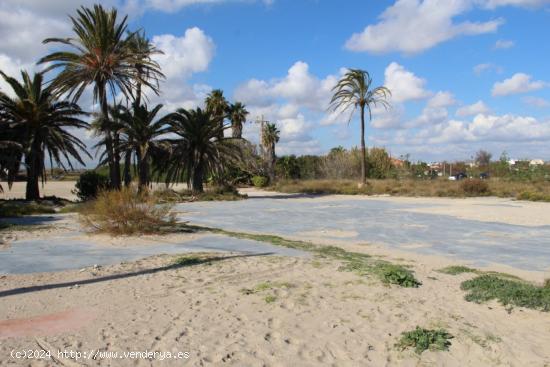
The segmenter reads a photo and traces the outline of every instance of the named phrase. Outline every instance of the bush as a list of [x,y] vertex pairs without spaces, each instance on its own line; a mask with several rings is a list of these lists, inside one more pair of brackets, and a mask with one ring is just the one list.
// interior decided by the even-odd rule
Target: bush
[[515,197],[519,200],[536,201],[541,201],[550,202],[550,195],[537,192],[525,191],[524,191],[519,194]]
[[171,211],[171,205],[158,205],[155,197],[147,192],[139,193],[136,188],[132,187],[116,191],[104,191],[99,194],[96,200],[92,201],[80,214],[80,219],[83,224],[94,231],[115,234],[140,234],[161,233],[170,229],[175,223],[175,218]]
[[464,282],[461,285],[461,289],[465,290],[469,292],[465,298],[467,301],[479,303],[485,302],[493,299],[497,299],[504,305],[516,306],[542,310],[547,312],[550,311],[550,287],[542,286],[538,286],[519,280],[505,278],[498,274],[486,274]]
[[396,346],[402,349],[409,347],[413,347],[416,353],[420,354],[426,350],[448,350],[448,348],[451,344],[449,340],[453,338],[453,336],[443,329],[437,330],[428,330],[417,326],[415,330],[401,333],[401,338]]
[[76,189],[72,191],[80,200],[85,201],[96,198],[99,192],[108,188],[109,181],[107,177],[95,171],[86,171],[80,175],[75,185]]
[[252,182],[255,187],[262,188],[267,186],[269,182],[269,180],[267,177],[261,176],[253,176],[252,178]]
[[473,196],[487,195],[490,193],[489,186],[487,182],[479,179],[465,179],[461,184],[461,189],[466,195]]
[[416,279],[411,271],[407,269],[402,266],[393,264],[385,263],[379,263],[375,268],[375,272],[379,274],[380,277],[384,283],[391,284],[400,285],[401,287],[414,288],[418,287],[423,284]]

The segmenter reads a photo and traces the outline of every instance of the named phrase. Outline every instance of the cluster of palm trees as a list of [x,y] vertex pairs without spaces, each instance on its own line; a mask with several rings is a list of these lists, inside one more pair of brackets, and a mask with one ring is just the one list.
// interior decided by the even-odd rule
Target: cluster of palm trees
[[[0,170],[8,175],[8,185],[12,183],[22,163],[27,171],[26,200],[39,200],[39,180],[45,178],[46,158],[58,166],[72,168],[73,160],[84,165],[83,156],[90,157],[85,145],[75,134],[75,129],[91,129],[100,139],[96,147],[101,149],[100,163],[108,166],[110,187],[115,190],[130,184],[134,166],[140,188],[147,187],[151,182],[154,171],[163,174],[167,181],[187,181],[194,191],[202,191],[206,175],[221,176],[225,161],[238,158],[238,146],[235,141],[242,138],[242,130],[248,114],[245,105],[239,102],[232,104],[226,100],[221,90],[213,90],[205,100],[206,108],[191,110],[180,109],[159,118],[162,105],[147,107],[145,90],[159,95],[159,82],[165,77],[153,55],[160,53],[141,31],[129,32],[127,25],[127,17],[119,18],[116,9],[106,9],[98,4],[90,8],[82,7],[71,18],[73,36],[69,38],[51,38],[43,41],[60,45],[60,50],[41,58],[37,63],[46,65],[45,69],[32,77],[22,71],[22,82],[3,73],[1,75],[13,91],[13,97],[0,90]],[[94,103],[99,104],[99,113],[94,113],[91,125],[86,121],[89,114],[76,105],[86,91],[91,91]],[[58,71],[50,82],[45,84],[43,76],[52,71]],[[232,128],[231,137],[226,137],[225,130]],[[117,98],[125,102],[116,102]]]
[[[166,182],[186,181],[193,191],[203,191],[203,183],[207,176],[221,179],[225,165],[232,160],[238,159],[243,128],[248,112],[241,102],[229,103],[220,89],[213,90],[205,99],[205,109],[179,109],[160,118],[161,104],[149,109],[144,89],[158,96],[160,82],[164,77],[159,64],[155,60],[154,55],[160,53],[141,31],[133,32],[128,30],[127,17],[119,18],[116,9],[106,9],[97,4],[90,8],[82,7],[71,18],[73,36],[68,38],[49,38],[42,42],[58,44],[61,49],[40,59],[37,64],[45,64],[45,69],[31,77],[26,71],[22,71],[22,82],[1,72],[1,75],[13,91],[12,96],[0,90],[0,173],[6,174],[10,186],[23,163],[27,171],[26,200],[39,200],[39,181],[45,179],[46,160],[63,168],[72,168],[72,161],[84,164],[83,157],[91,157],[84,144],[75,134],[76,129],[91,129],[100,138],[96,148],[101,152],[100,163],[108,166],[110,189],[117,189],[132,182],[132,166],[137,175],[140,188],[148,187],[154,175],[163,176]],[[351,68],[335,87],[331,106],[334,110],[361,109],[362,183],[366,176],[365,143],[365,108],[370,114],[372,105],[388,106],[386,99],[390,93],[385,87],[371,88],[372,80],[367,72]],[[275,146],[281,134],[274,123],[262,127],[261,142],[266,170],[272,181],[275,177]],[[94,103],[99,104],[99,113],[90,114],[82,110],[77,104],[86,91],[91,91]],[[57,71],[50,82],[44,83],[44,76],[51,71]],[[91,124],[87,123],[88,115],[93,116]],[[224,133],[230,128],[231,134]]]

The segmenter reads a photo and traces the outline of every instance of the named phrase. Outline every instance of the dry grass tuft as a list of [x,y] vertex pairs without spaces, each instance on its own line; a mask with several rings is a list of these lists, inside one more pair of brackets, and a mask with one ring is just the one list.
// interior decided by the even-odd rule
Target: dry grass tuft
[[91,202],[79,213],[79,217],[82,224],[93,231],[109,233],[115,235],[148,234],[165,232],[171,229],[175,223],[175,219],[174,215],[171,211],[172,206],[168,204],[158,205],[155,197],[146,191],[139,193],[135,187],[124,188],[119,191],[107,191],[101,192],[95,200]]

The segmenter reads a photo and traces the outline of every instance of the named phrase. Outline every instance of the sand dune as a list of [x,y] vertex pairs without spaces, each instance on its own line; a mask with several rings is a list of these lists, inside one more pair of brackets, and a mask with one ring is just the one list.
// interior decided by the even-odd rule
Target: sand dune
[[[526,309],[516,309],[509,313],[498,304],[481,305],[465,302],[459,284],[469,275],[455,276],[440,274],[425,266],[414,266],[417,276],[424,284],[418,290],[384,286],[377,280],[339,271],[337,261],[281,257],[236,257],[204,264],[76,286],[28,292],[6,296],[1,292],[26,287],[95,279],[114,274],[133,273],[170,264],[171,257],[159,256],[135,262],[98,269],[44,274],[5,276],[0,281],[0,319],[22,324],[33,322],[37,327],[21,332],[15,337],[0,326],[0,365],[27,365],[26,361],[6,358],[12,349],[37,348],[36,337],[55,348],[79,351],[129,351],[152,350],[190,353],[184,364],[155,361],[152,365],[302,366],[409,366],[424,365],[457,366],[543,366],[550,361],[550,314]],[[419,356],[408,350],[402,351],[394,346],[400,333],[419,325],[425,327],[444,327],[455,336],[449,352],[426,352]],[[132,366],[151,365],[149,360],[134,359],[107,360],[79,360],[82,365],[103,365]],[[48,319],[54,314],[65,330],[44,330],[42,319]],[[88,312],[89,319],[79,317],[75,328],[74,313]],[[51,363],[34,361],[31,365],[45,366]],[[63,321],[64,312],[68,321]]]

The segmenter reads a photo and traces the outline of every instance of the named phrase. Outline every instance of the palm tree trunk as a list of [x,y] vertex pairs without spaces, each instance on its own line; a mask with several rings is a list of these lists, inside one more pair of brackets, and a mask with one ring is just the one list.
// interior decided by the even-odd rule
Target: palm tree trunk
[[203,183],[203,172],[202,167],[196,167],[193,172],[192,174],[192,178],[191,182],[192,190],[195,193],[200,193],[204,192]]
[[240,139],[242,136],[242,124],[234,123],[233,122],[232,129],[232,137],[235,138]]
[[366,156],[365,135],[365,123],[364,119],[365,111],[365,106],[361,106],[361,184],[364,185],[366,184]]
[[119,145],[120,145],[120,136],[118,133],[114,133],[113,136],[113,146],[114,164],[115,174],[116,180],[115,180],[117,184],[116,188],[119,189],[121,188],[121,182],[122,182],[121,178],[120,163],[121,161]]
[[25,199],[29,201],[36,200],[40,199],[39,188],[39,174],[40,166],[38,157],[35,153],[31,153],[29,158],[26,163],[27,163],[27,173],[26,190]]
[[[109,167],[110,187],[114,189],[120,189],[120,169],[116,165],[114,157],[113,143],[113,139],[112,134],[109,128],[107,128],[105,142],[107,154],[108,163]],[[107,126],[108,116],[108,106],[106,94],[105,85],[99,85],[98,88],[102,118],[104,119],[103,124]]]
[[127,150],[125,153],[125,159],[123,175],[124,179],[124,183],[126,187],[130,186],[131,182],[131,176],[130,172],[131,166],[131,150]]
[[269,170],[269,174],[270,184],[274,184],[275,180],[275,167],[276,159],[275,150],[275,146],[273,143],[273,145],[269,147],[268,160]]
[[148,185],[148,160],[146,155],[142,157],[140,153],[138,156],[139,185],[139,189],[140,191],[147,187]]

